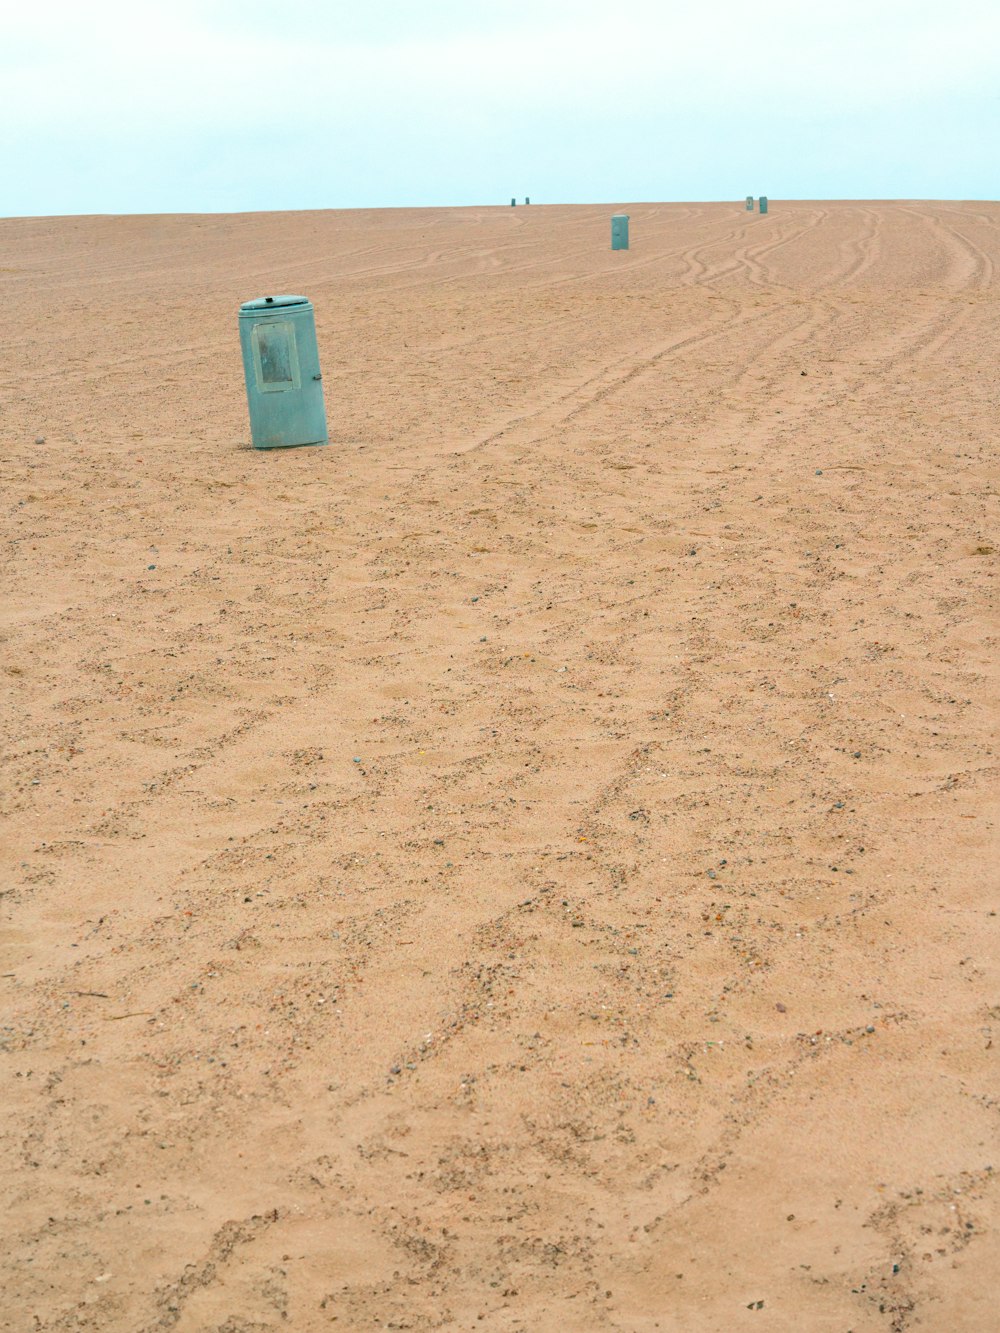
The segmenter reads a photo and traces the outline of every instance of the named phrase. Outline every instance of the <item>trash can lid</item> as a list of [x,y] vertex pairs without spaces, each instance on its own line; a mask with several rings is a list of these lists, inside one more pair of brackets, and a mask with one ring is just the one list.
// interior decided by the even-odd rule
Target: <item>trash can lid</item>
[[241,305],[241,311],[269,309],[275,307],[284,307],[304,304],[308,304],[308,300],[305,296],[285,294],[256,298]]

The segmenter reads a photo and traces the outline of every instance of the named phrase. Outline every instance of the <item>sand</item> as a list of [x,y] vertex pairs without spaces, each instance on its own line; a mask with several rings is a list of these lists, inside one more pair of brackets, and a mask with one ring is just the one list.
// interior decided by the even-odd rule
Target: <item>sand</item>
[[[3,911],[0,1328],[266,1333],[276,1329],[703,1330],[995,1330],[999,1263],[996,560],[1000,204],[772,202],[768,217],[749,213],[734,205],[630,205],[632,250],[610,252],[609,206],[13,220],[0,223],[3,592],[0,626]],[[328,448],[251,451],[236,326],[239,302],[274,291],[304,293],[315,302],[331,436]]]

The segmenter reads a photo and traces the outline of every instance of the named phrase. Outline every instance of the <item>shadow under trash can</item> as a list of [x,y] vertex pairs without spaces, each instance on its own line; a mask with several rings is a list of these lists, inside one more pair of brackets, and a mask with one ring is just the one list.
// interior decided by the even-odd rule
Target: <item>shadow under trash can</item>
[[253,447],[259,449],[328,444],[328,437],[313,306],[303,295],[278,295],[258,298],[242,304],[239,313],[239,326]]

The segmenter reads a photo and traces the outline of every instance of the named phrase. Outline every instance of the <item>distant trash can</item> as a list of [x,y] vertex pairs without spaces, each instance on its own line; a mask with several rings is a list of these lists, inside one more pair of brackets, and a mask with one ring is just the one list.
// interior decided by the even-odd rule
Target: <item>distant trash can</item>
[[629,215],[613,215],[611,219],[611,250],[629,250]]
[[253,448],[261,449],[328,444],[328,437],[313,307],[303,295],[280,295],[257,298],[242,304],[239,313],[239,327]]
[[768,198],[765,196],[759,196],[759,210],[761,214],[767,214],[768,210]]
[[746,211],[753,211],[754,207],[754,196],[746,196]]

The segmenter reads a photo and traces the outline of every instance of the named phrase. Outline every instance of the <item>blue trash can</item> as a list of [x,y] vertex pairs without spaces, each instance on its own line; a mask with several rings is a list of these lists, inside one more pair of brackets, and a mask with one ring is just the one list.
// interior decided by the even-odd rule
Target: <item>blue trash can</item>
[[754,207],[754,196],[746,196],[746,211],[753,211]]
[[613,215],[611,219],[611,250],[629,250],[629,215]]
[[328,444],[328,437],[313,306],[303,295],[278,295],[258,298],[244,303],[239,310],[239,326],[253,447],[259,449]]
[[768,214],[768,198],[765,196],[759,196],[759,210],[760,214]]

